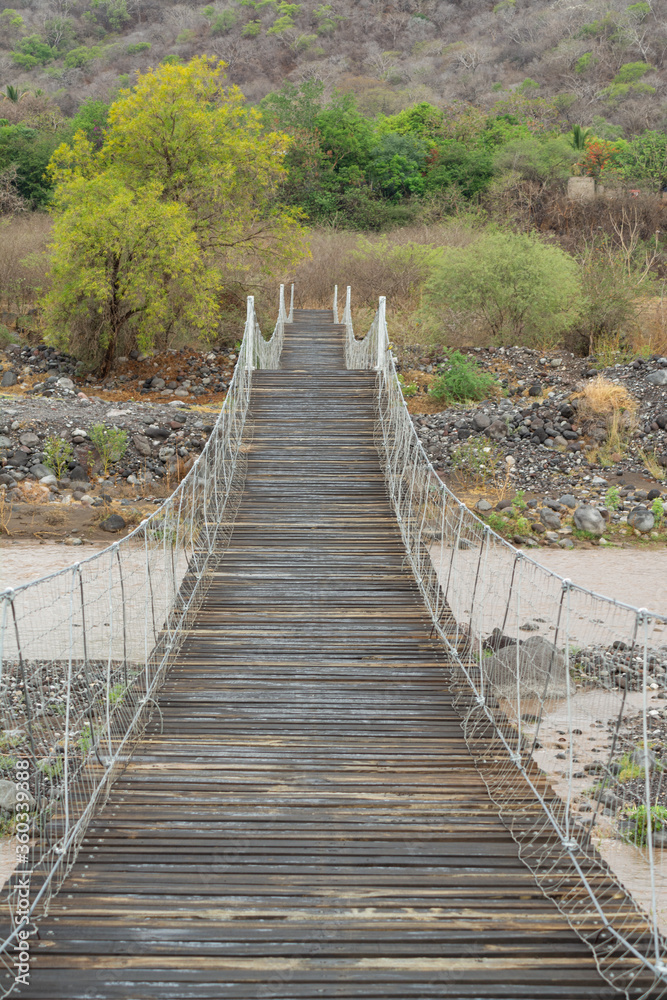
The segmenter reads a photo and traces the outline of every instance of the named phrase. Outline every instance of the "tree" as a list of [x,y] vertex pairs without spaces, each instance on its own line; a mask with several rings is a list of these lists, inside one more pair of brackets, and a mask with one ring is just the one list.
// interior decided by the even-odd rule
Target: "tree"
[[244,98],[236,88],[225,89],[223,66],[203,56],[185,66],[165,65],[138,77],[136,88],[123,92],[109,110],[106,138],[98,151],[82,132],[55,151],[49,172],[55,183],[52,287],[44,303],[50,340],[84,350],[107,371],[121,340],[125,347],[135,339],[145,351],[151,348],[160,332],[215,334],[224,282],[229,270],[267,273],[296,259],[303,250],[298,214],[275,204],[274,192],[285,172],[283,163],[289,140],[281,133],[264,131],[259,113],[244,106]]
[[557,337],[576,323],[582,308],[582,290],[576,261],[562,250],[531,235],[498,231],[487,233],[466,248],[447,248],[425,287],[424,301],[427,319],[432,326],[447,307],[482,325],[498,343],[534,343]]
[[616,158],[619,169],[626,180],[637,183],[648,182],[653,191],[661,190],[667,182],[667,137],[664,133],[653,130],[649,130],[627,142],[619,143],[620,150]]

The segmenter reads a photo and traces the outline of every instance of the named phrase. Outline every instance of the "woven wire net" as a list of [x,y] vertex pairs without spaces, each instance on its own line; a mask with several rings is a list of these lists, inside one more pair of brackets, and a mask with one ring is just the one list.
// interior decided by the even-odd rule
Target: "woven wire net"
[[667,762],[653,749],[667,710],[667,617],[597,595],[552,573],[498,536],[458,500],[440,479],[422,447],[405,404],[388,342],[383,301],[364,340],[354,338],[348,289],[345,312],[347,367],[377,370],[376,443],[409,561],[438,635],[447,648],[452,666],[452,688],[468,745],[492,797],[541,888],[593,950],[602,975],[628,997],[667,997]]
[[[155,697],[206,592],[212,574],[229,541],[244,482],[248,433],[247,418],[253,368],[278,368],[287,318],[282,285],[278,319],[271,339],[262,337],[251,296],[235,373],[217,421],[200,456],[172,495],[129,535],[99,553],[64,570],[0,594],[0,702],[3,758],[27,760],[30,801],[29,860],[5,885],[1,912],[3,937],[0,950],[4,979],[0,984],[0,996],[8,995],[14,984],[12,948],[21,922],[38,923],[75,860],[92,814],[104,802],[115,776],[119,773],[155,709]],[[29,893],[19,891],[29,881]]]

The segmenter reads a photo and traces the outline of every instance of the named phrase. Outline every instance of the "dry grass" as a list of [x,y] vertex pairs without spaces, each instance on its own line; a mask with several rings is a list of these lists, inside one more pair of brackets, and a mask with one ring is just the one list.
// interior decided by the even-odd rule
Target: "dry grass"
[[46,281],[47,260],[45,252],[51,229],[51,220],[45,213],[27,213],[0,220],[0,302],[5,310],[20,313],[35,305],[39,290],[44,289]]
[[404,227],[386,234],[370,236],[328,228],[312,229],[309,242],[311,257],[299,262],[291,279],[295,282],[296,305],[300,308],[328,308],[332,302],[334,284],[338,285],[343,301],[346,285],[352,286],[353,300],[356,307],[376,308],[378,295],[386,295],[390,310],[397,311],[415,305],[419,286],[429,273],[428,249],[450,246],[467,246],[475,237],[474,229],[464,220],[453,220],[447,223]]
[[5,490],[0,490],[0,534],[4,533],[9,536],[11,534],[8,527],[12,514],[13,507],[11,502],[7,498]]
[[638,309],[636,325],[631,335],[630,344],[635,355],[643,355],[648,356],[652,354],[667,355],[667,302],[663,296],[643,300]]
[[625,453],[637,424],[636,415],[638,403],[625,387],[616,384],[600,375],[588,382],[582,393],[576,394],[579,401],[578,413],[579,418],[584,424],[605,423],[607,432],[605,441],[589,453],[589,460],[597,462],[604,467],[609,467],[616,463]]
[[639,456],[650,475],[657,480],[663,481],[667,476],[667,470],[660,465],[656,452],[647,452],[643,449],[639,451]]
[[50,495],[50,491],[48,487],[35,482],[24,480],[18,484],[18,489],[21,495],[21,501],[30,504],[35,505],[44,503]]
[[635,415],[638,405],[637,401],[625,387],[616,384],[602,376],[598,376],[588,382],[585,387],[580,393],[576,394],[579,401],[578,413],[581,419],[603,419],[611,421],[615,414],[626,413]]

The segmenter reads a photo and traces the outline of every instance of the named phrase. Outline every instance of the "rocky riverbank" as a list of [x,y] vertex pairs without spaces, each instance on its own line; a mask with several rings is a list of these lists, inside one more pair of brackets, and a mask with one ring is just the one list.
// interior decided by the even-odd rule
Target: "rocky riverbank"
[[[495,376],[498,392],[476,404],[439,406],[427,390],[449,364],[440,351],[418,357],[412,349],[401,353],[398,363],[410,394],[409,405],[417,433],[436,470],[451,488],[499,532],[520,545],[664,544],[667,540],[667,357],[655,356],[606,367],[594,358],[581,359],[560,350],[546,355],[526,348],[474,349],[467,352],[484,372]],[[630,409],[596,413],[588,404],[587,387],[594,384],[624,397]]]

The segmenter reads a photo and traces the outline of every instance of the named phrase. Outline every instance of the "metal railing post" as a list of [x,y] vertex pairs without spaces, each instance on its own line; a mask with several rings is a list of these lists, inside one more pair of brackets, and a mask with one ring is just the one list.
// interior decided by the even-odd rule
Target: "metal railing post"
[[254,358],[254,335],[255,331],[254,312],[254,296],[250,295],[247,298],[246,338],[247,336],[246,359],[246,367],[249,372],[255,369]]
[[339,321],[338,312],[338,287],[336,284],[334,287],[333,310],[333,322],[337,325]]
[[376,370],[380,371],[384,368],[386,353],[386,297],[382,295],[379,299],[378,316],[377,345],[377,361]]
[[288,317],[287,321],[291,323],[293,322],[294,302],[294,290],[295,286],[293,282],[291,285],[290,304],[290,308]]
[[343,315],[343,321],[346,325],[351,322],[351,286],[347,285],[346,294],[345,307]]

